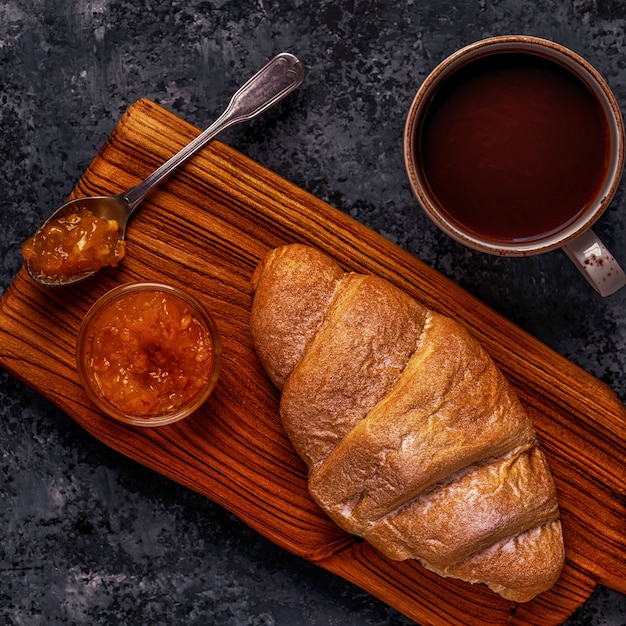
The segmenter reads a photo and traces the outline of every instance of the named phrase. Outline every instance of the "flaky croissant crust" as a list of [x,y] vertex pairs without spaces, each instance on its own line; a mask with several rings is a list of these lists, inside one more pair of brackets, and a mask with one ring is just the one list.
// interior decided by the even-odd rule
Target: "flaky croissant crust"
[[309,492],[322,509],[342,528],[364,538],[391,559],[415,559],[438,574],[483,583],[507,599],[524,603],[552,586],[559,577],[565,557],[555,486],[544,456],[538,446],[534,428],[510,385],[478,342],[458,322],[429,310],[380,277],[344,272],[330,257],[311,247],[295,244],[272,250],[255,271],[253,282],[255,296],[251,313],[251,332],[257,353],[273,382],[281,389],[280,416],[290,440],[309,468]]

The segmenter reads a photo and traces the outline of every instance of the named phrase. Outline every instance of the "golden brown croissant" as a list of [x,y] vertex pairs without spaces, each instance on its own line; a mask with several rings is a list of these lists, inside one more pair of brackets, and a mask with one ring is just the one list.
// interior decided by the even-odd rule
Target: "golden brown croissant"
[[544,456],[538,447],[534,428],[509,384],[488,355],[461,325],[424,307],[380,277],[343,272],[333,260],[314,248],[296,244],[271,250],[252,277],[255,294],[251,316],[251,331],[257,353],[273,382],[281,389],[280,415],[287,434],[309,469],[309,491],[317,503],[341,528],[364,538],[391,559],[415,559],[438,574],[485,584],[507,599],[523,602],[550,588],[560,575],[565,557],[555,487]]

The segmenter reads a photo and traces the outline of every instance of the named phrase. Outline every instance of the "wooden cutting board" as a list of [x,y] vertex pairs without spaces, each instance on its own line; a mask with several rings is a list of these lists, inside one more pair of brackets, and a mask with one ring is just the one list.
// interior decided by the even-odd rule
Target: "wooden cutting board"
[[[220,142],[214,142],[149,195],[129,226],[127,257],[117,269],[109,268],[77,286],[52,289],[35,286],[22,268],[0,301],[0,365],[57,405],[103,443],[221,504],[274,543],[360,586],[421,624],[560,624],[584,602],[598,582],[626,594],[626,410],[612,390],[493,311],[441,275],[374,232]],[[305,468],[283,432],[278,415],[278,395],[254,354],[248,327],[252,297],[250,279],[255,266],[270,248],[295,241],[311,244],[330,254],[346,269],[379,274],[428,306],[462,321],[484,345],[518,391],[535,424],[557,484],[566,546],[566,566],[556,586],[531,602],[519,605],[503,600],[483,586],[442,579],[412,562],[393,562],[381,556],[368,544],[345,534],[322,513],[307,494]],[[216,391],[202,409],[185,421],[156,429],[134,428],[116,423],[96,412],[79,385],[74,363],[75,340],[81,319],[96,299],[118,283],[150,279],[182,286],[200,298],[215,317],[223,338],[224,366]],[[72,196],[112,194],[133,186],[199,133],[197,129],[146,99],[131,106],[82,178]]]

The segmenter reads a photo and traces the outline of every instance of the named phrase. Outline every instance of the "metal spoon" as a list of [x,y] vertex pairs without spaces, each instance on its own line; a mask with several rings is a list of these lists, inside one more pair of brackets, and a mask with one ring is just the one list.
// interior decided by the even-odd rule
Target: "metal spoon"
[[[172,171],[198,151],[206,146],[216,135],[233,125],[252,119],[272,106],[299,86],[303,82],[304,71],[300,61],[294,56],[288,53],[281,53],[272,59],[234,94],[227,108],[217,120],[196,138],[139,184],[116,196],[101,196],[81,198],[67,202],[54,212],[44,223],[41,228],[49,222],[79,209],[88,209],[96,216],[117,221],[120,227],[119,234],[120,238],[125,237],[126,225],[131,215],[150,190]],[[48,286],[68,285],[84,279],[93,274],[93,270],[65,277],[42,277],[34,275],[27,263],[26,267],[31,278],[41,284]]]

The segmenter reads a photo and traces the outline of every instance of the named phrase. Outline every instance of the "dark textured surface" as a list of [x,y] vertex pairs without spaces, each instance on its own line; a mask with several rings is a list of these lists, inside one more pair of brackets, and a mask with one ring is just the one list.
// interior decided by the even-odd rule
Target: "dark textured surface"
[[[553,39],[582,54],[603,73],[626,111],[626,0],[425,0],[421,1],[187,0],[6,0],[0,7],[0,294],[21,266],[20,244],[69,193],[125,109],[140,97],[149,97],[197,126],[205,127],[221,112],[233,91],[272,55],[283,50],[298,54],[308,71],[302,88],[259,120],[227,132],[221,139],[391,239],[614,388],[622,400],[626,399],[626,289],[605,300],[596,295],[559,251],[531,259],[498,259],[467,251],[437,232],[420,212],[410,192],[402,164],[403,122],[418,84],[441,59],[463,45],[492,34],[526,33]],[[61,412],[0,369],[0,623],[11,625],[102,624],[217,624],[225,626],[402,625],[411,622],[362,591],[271,545],[220,507],[130,461],[97,442]],[[570,626],[626,624],[626,598],[600,587],[569,622]],[[625,191],[623,186],[595,230],[626,264]]]

